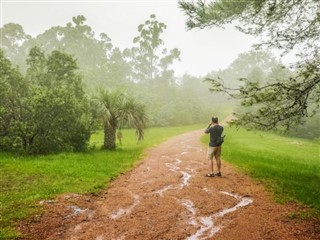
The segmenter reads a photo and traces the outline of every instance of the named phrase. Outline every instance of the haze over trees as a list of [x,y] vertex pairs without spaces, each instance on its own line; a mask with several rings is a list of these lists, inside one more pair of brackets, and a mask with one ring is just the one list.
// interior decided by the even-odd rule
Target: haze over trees
[[[225,92],[233,97],[241,100],[243,106],[249,107],[249,111],[242,114],[237,123],[264,129],[273,129],[277,127],[283,127],[288,128],[293,125],[303,122],[308,117],[314,115],[318,112],[320,99],[320,59],[319,55],[320,39],[320,2],[312,0],[294,1],[277,1],[269,0],[257,1],[253,0],[237,1],[222,0],[209,2],[200,0],[192,2],[180,0],[179,5],[188,17],[186,24],[189,29],[197,28],[222,27],[230,23],[235,24],[238,29],[245,33],[261,37],[260,47],[270,47],[278,49],[284,54],[294,50],[298,52],[299,59],[292,67],[292,74],[268,79],[263,84],[247,79],[242,79],[243,83],[240,88],[231,88],[218,79],[210,79],[212,90]],[[252,106],[257,106],[256,111],[252,111]]]
[[[96,34],[91,27],[86,24],[86,19],[83,15],[76,16],[64,26],[54,26],[35,37],[25,33],[22,26],[16,23],[5,24],[1,29],[1,40],[0,135],[0,149],[27,153],[40,154],[64,151],[86,151],[91,132],[98,128],[105,130],[104,149],[115,149],[115,135],[118,128],[132,126],[137,129],[138,139],[143,138],[143,129],[147,126],[163,126],[189,124],[206,122],[210,115],[225,109],[233,109],[240,114],[239,122],[248,126],[269,129],[279,125],[288,127],[304,120],[306,116],[314,114],[319,106],[319,76],[318,35],[319,19],[307,16],[305,11],[317,12],[319,4],[306,0],[299,19],[291,12],[301,5],[297,3],[291,5],[287,2],[271,5],[272,1],[263,1],[259,4],[248,0],[240,3],[227,1],[206,4],[201,1],[195,2],[180,2],[180,7],[189,15],[188,28],[203,28],[213,26],[221,26],[238,19],[238,28],[244,32],[263,36],[265,41],[262,45],[278,47],[286,52],[297,45],[305,47],[307,55],[301,54],[299,62],[291,68],[286,68],[268,51],[262,49],[240,54],[228,68],[210,72],[204,77],[198,77],[187,75],[176,77],[172,67],[174,62],[180,60],[180,52],[178,48],[168,49],[161,36],[168,27],[153,15],[137,27],[137,36],[132,40],[133,46],[122,50],[113,44],[111,38],[105,33]],[[298,28],[306,27],[301,37],[290,31],[284,36],[282,32],[273,37],[277,29],[290,28],[289,20],[295,22]],[[290,134],[312,138],[320,135],[316,130],[311,134],[306,134],[305,128]],[[281,11],[289,10],[288,16],[283,16]],[[315,120],[308,121],[309,126],[315,126]],[[221,93],[210,94],[209,89]],[[251,22],[254,13],[255,20],[260,21]],[[277,15],[282,20],[274,20]],[[208,82],[202,81],[206,77]]]
[[[119,101],[113,109],[119,108],[120,103],[129,102],[142,111],[137,111],[136,116],[124,106],[127,116],[122,112],[113,128],[130,126],[122,122],[130,121],[137,130],[139,139],[142,139],[144,126],[165,126],[197,123],[208,117],[208,112],[212,113],[211,95],[208,90],[208,85],[202,83],[202,79],[186,75],[179,78],[175,77],[172,67],[173,62],[179,60],[180,53],[177,48],[167,49],[161,35],[166,28],[165,24],[158,21],[154,14],[137,28],[137,36],[133,40],[133,47],[121,50],[113,45],[111,39],[103,32],[97,37],[91,27],[87,25],[85,17],[80,15],[75,17],[65,26],[54,26],[37,36],[33,37],[25,33],[21,25],[14,23],[4,25],[1,29],[2,48],[1,57],[1,87],[1,138],[0,147],[4,150],[18,150],[22,152],[35,154],[65,151],[76,151],[85,150],[91,133],[95,128],[106,128],[107,118],[105,113],[109,110],[100,106],[106,106],[106,96],[120,95]],[[113,149],[115,145],[106,140],[114,138],[114,132],[110,132],[105,137],[104,148]],[[104,124],[98,124],[101,115],[105,117]],[[99,92],[109,93],[102,96]],[[100,97],[100,102],[94,101]],[[189,114],[191,109],[194,114]]]

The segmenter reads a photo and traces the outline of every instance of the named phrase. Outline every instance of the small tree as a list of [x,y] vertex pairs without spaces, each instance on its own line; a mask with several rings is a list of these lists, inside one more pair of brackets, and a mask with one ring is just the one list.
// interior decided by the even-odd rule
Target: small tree
[[133,126],[136,130],[137,135],[139,141],[143,139],[144,130],[146,125],[147,116],[146,115],[145,107],[133,98],[126,95],[125,93],[117,91],[113,92],[106,90],[102,90],[99,97],[103,107],[103,115],[104,137],[104,143],[103,148],[113,150],[116,148],[116,131],[121,123],[127,123]]

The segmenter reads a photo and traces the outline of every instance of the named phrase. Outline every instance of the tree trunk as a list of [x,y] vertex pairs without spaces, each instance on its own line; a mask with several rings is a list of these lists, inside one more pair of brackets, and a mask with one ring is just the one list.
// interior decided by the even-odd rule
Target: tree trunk
[[116,126],[114,126],[110,124],[105,124],[104,129],[104,145],[103,147],[104,149],[113,150],[116,148]]

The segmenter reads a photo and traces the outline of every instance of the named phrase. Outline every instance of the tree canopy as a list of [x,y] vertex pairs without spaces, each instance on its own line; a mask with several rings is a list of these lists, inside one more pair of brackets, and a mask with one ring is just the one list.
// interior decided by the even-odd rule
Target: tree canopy
[[133,39],[134,47],[130,49],[125,49],[125,56],[128,58],[133,70],[133,75],[132,80],[136,82],[140,82],[151,85],[158,81],[164,82],[173,77],[173,72],[170,68],[174,60],[180,60],[180,51],[175,48],[169,51],[167,49],[164,45],[164,41],[161,39],[161,35],[167,26],[163,23],[158,21],[153,13],[148,20],[138,26],[139,35]]
[[90,136],[90,120],[89,103],[82,88],[82,78],[77,72],[78,67],[76,61],[69,55],[54,50],[50,55],[46,56],[39,48],[36,47],[31,49],[27,61],[28,66],[26,75],[24,76],[16,69],[12,67],[11,63],[0,50],[1,77],[0,114],[0,149],[5,150],[13,150],[25,153],[39,154],[43,154],[61,151],[78,151],[85,150]]
[[273,47],[280,50],[284,54],[294,50],[297,54],[299,60],[291,66],[294,74],[289,77],[268,80],[265,84],[255,83],[246,79],[241,80],[245,83],[239,88],[235,89],[225,86],[223,82],[218,79],[208,79],[212,84],[212,90],[226,92],[236,98],[241,99],[243,106],[256,106],[256,112],[251,109],[241,117],[237,123],[245,124],[264,129],[271,129],[280,126],[289,127],[304,120],[306,116],[311,116],[318,111],[320,99],[320,59],[319,55],[320,41],[320,2],[312,0],[293,1],[289,0],[280,1],[270,0],[264,0],[260,1],[252,0],[237,1],[223,0],[209,2],[200,0],[192,2],[180,0],[179,5],[188,17],[187,26],[190,29],[196,28],[219,27],[232,23],[242,32],[260,37],[261,41],[258,47]]

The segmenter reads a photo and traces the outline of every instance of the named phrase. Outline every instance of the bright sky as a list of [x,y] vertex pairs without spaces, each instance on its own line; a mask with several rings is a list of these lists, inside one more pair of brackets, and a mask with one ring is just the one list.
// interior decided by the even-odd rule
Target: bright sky
[[204,75],[213,70],[217,70],[227,68],[230,63],[241,53],[249,51],[251,46],[254,42],[254,38],[243,34],[234,29],[231,26],[226,29],[219,29],[215,28],[209,29],[187,31],[185,23],[186,19],[183,12],[178,7],[177,0],[139,1],[134,0],[128,1],[77,1],[75,0],[63,1],[36,0],[32,1],[22,0],[18,1],[12,0],[0,0],[1,14],[0,25],[2,26],[7,23],[12,22],[22,25],[26,33],[35,36],[54,26],[63,26],[72,21],[72,16],[83,15],[87,18],[86,24],[92,27],[97,36],[102,32],[106,33],[112,40],[113,45],[123,49],[132,45],[133,38],[138,35],[137,27],[148,19],[151,14],[156,14],[157,20],[164,23],[168,26],[162,36],[167,49],[178,48],[181,52],[181,62],[175,64],[174,67],[177,76],[186,73],[196,76]]

